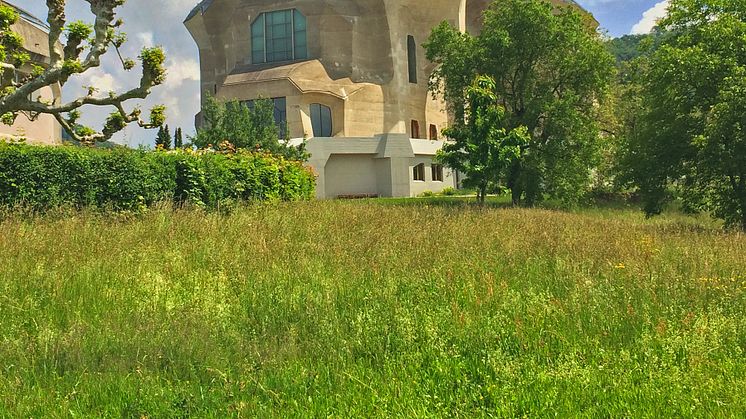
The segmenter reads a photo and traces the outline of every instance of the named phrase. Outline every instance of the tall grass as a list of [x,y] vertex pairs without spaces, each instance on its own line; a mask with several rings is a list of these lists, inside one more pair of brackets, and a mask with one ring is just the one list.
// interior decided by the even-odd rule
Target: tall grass
[[98,416],[115,417],[513,417],[517,416],[662,417],[744,416],[746,412],[746,237],[675,218],[646,221],[628,212],[584,213],[458,207],[381,205],[374,202],[312,202],[251,206],[225,216],[189,211],[154,210],[136,219],[80,213],[64,217],[6,218],[0,225],[0,417]]

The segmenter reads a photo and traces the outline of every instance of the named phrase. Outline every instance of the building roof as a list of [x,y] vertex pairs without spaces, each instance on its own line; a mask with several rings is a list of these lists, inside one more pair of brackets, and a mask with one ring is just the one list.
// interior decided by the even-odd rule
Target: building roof
[[354,83],[348,78],[335,80],[331,79],[319,60],[308,60],[279,66],[268,65],[262,66],[252,65],[237,69],[226,78],[224,85],[228,86],[241,84],[262,83],[269,81],[286,80],[293,84],[300,91],[306,93],[314,92],[328,94],[344,100],[350,95],[368,85],[364,83]]
[[199,13],[203,15],[212,4],[214,0],[202,0],[192,9],[188,15],[185,20],[185,22],[190,20],[191,19],[196,15]]

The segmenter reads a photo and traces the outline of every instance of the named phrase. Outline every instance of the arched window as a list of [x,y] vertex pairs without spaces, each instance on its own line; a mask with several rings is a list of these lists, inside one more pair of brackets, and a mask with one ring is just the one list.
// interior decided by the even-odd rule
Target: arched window
[[416,181],[425,181],[425,165],[426,164],[422,163],[413,167],[413,180]]
[[295,9],[290,9],[263,13],[259,15],[251,25],[252,60],[253,64],[287,61],[299,59],[304,59],[308,58],[307,45],[307,36],[306,31],[307,25],[305,16]]
[[333,133],[332,117],[331,108],[321,104],[316,103],[310,105],[310,110],[313,132],[314,137],[331,137]]
[[416,84],[417,82],[417,63],[416,44],[414,36],[409,35],[407,39],[408,64],[409,78],[409,82]]

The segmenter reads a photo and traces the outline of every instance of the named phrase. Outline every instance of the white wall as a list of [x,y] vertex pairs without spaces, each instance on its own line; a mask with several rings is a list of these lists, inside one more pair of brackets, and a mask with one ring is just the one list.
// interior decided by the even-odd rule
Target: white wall
[[375,155],[332,155],[326,163],[325,172],[325,196],[332,199],[342,195],[378,195],[377,167],[375,159]]
[[[410,179],[410,184],[411,196],[418,196],[427,191],[431,192],[438,193],[447,188],[455,188],[455,177],[452,171],[445,167],[443,169],[443,181],[434,181],[432,177],[432,171],[431,166],[433,163],[433,158],[429,156],[416,155],[411,161],[409,173]],[[413,174],[414,167],[420,164],[425,164],[425,181],[415,181]]]

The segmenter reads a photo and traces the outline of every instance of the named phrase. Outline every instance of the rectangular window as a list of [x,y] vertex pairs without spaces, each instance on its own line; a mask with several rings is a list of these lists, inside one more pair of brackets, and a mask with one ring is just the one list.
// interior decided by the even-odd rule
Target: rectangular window
[[305,16],[295,9],[293,17],[294,33],[294,59],[308,59],[307,42],[307,24]]
[[265,32],[265,14],[261,14],[251,26],[252,52],[252,63],[261,63],[266,62],[265,47],[265,40],[264,36]]
[[419,164],[413,167],[413,177],[414,181],[425,181],[425,167],[424,162],[423,164]]
[[432,180],[435,182],[443,182],[443,166],[439,164],[432,164],[431,167],[432,176]]
[[407,39],[408,65],[409,78],[409,82],[415,84],[418,82],[417,77],[417,59],[416,44],[414,36],[409,35]]
[[410,129],[411,138],[415,139],[419,139],[420,138],[420,134],[419,123],[417,120],[412,120],[411,123],[411,131]]
[[435,141],[439,140],[438,139],[438,130],[436,125],[432,124],[429,127],[429,139]]

